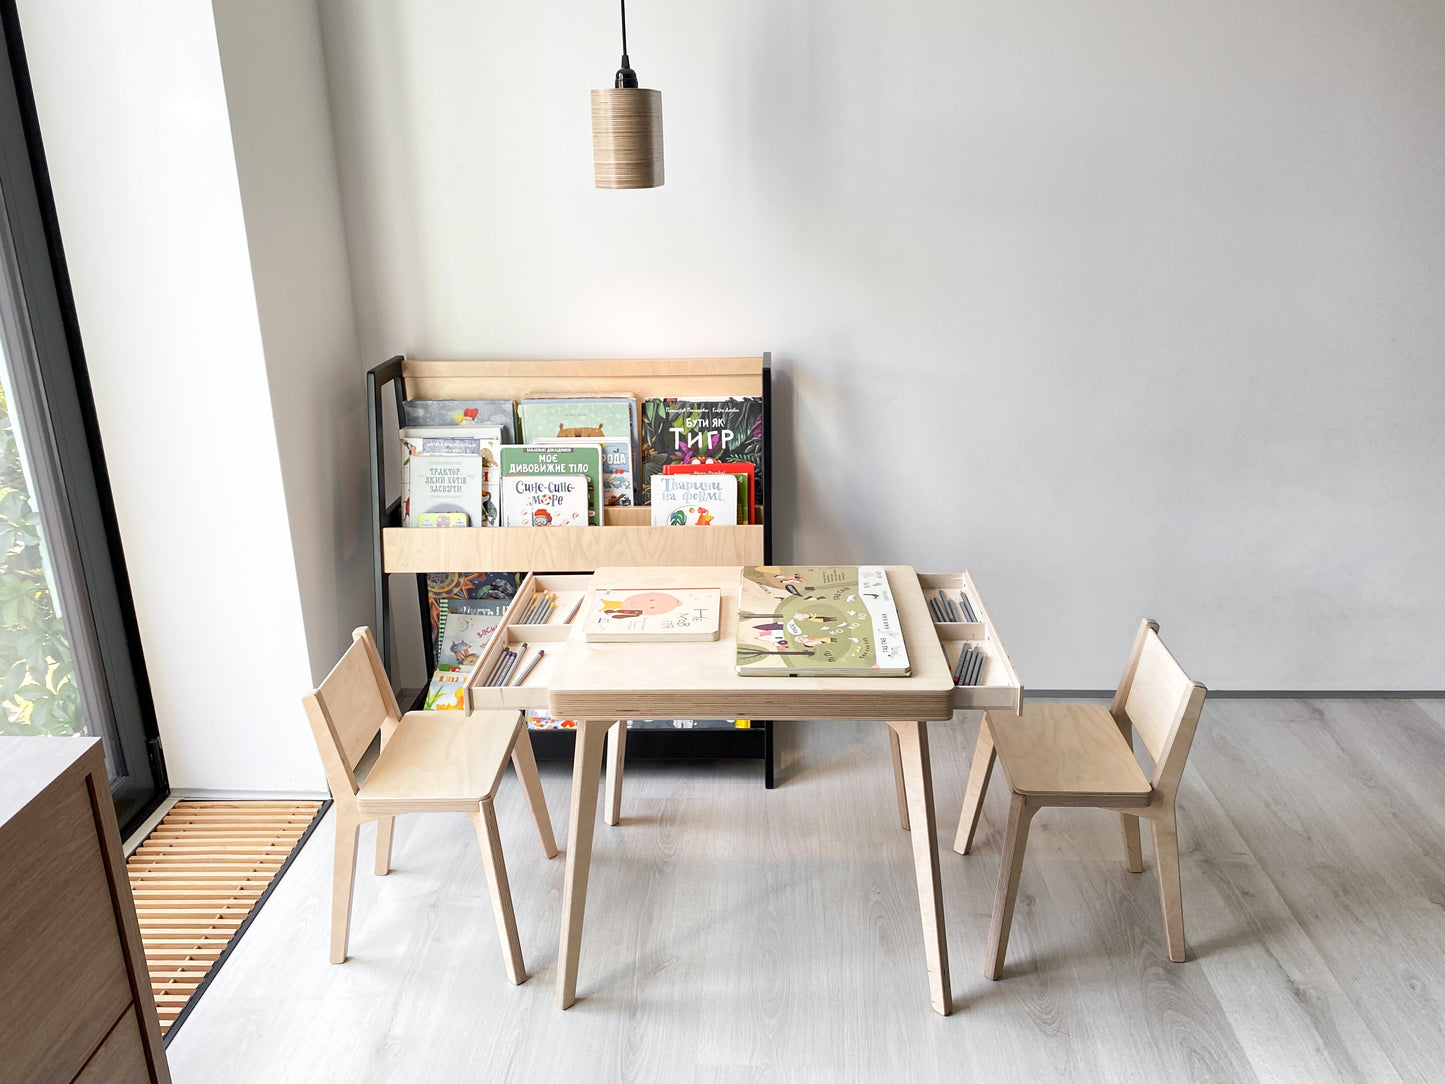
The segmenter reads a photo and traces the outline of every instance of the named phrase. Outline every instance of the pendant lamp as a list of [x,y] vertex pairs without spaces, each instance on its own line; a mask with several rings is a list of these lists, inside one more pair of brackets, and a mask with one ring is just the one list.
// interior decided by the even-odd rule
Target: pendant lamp
[[634,189],[660,187],[664,182],[661,91],[640,88],[627,54],[625,0],[620,0],[622,19],[622,47],[621,68],[616,72],[614,89],[591,90],[595,188],[602,189]]

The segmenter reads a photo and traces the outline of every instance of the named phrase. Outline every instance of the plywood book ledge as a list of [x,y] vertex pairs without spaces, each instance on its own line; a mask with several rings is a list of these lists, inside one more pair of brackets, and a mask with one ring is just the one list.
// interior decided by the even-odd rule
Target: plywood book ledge
[[386,573],[465,572],[480,570],[524,570],[557,571],[584,570],[610,565],[651,566],[705,565],[744,565],[761,563],[763,525],[671,527],[605,525],[600,527],[512,528],[383,529],[383,545]]
[[[552,529],[487,527],[481,528],[407,528],[382,522],[382,573],[469,572],[483,570],[589,571],[602,566],[689,566],[762,564],[768,559],[769,503],[766,484],[759,496],[761,522],[747,526],[653,527],[648,507],[608,507],[602,526]],[[759,396],[765,400],[765,432],[768,427],[767,357],[737,358],[578,360],[489,360],[467,361],[399,360],[400,375],[407,399],[524,398],[554,396],[629,395],[641,400],[651,397]]]

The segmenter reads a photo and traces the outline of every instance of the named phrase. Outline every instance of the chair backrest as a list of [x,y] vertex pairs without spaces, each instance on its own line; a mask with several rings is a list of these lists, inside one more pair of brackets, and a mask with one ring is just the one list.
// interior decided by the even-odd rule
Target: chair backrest
[[1111,712],[1117,721],[1128,724],[1138,732],[1155,763],[1152,786],[1169,797],[1175,793],[1190,749],[1206,694],[1205,686],[1190,679],[1160,639],[1156,622],[1146,619],[1141,624],[1130,659],[1111,706]]
[[379,731],[383,731],[383,742],[400,719],[399,709],[369,628],[361,627],[353,630],[353,643],[316,690],[302,698],[333,794],[356,793],[358,788],[354,769]]

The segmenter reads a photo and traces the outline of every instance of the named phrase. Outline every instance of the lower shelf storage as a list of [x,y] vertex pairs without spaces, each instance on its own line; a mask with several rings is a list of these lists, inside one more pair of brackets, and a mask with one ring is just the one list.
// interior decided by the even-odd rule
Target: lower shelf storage
[[[749,728],[715,729],[673,729],[663,730],[629,729],[626,748],[627,759],[672,760],[716,759],[756,759],[764,757],[768,751],[771,724],[756,722]],[[539,760],[572,760],[575,749],[575,731],[571,729],[530,730],[534,753]]]

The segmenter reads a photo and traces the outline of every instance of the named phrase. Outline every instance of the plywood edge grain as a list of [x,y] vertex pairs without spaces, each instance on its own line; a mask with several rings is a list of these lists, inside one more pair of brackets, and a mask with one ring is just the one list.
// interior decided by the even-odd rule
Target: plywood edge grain
[[612,526],[561,528],[383,528],[384,571],[390,573],[463,572],[494,569],[584,571],[607,565],[654,566],[747,565],[762,563],[763,525],[714,526],[690,527]]

